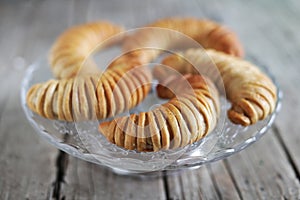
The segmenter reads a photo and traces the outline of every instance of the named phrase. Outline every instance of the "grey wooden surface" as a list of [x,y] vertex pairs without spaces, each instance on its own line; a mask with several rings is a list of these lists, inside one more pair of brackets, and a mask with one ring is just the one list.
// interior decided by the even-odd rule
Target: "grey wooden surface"
[[[226,199],[300,199],[300,133],[300,97],[299,93],[300,57],[300,1],[296,0],[255,0],[251,1],[219,0],[204,1],[196,0],[185,1],[177,0],[150,0],[70,1],[49,0],[39,1],[7,1],[0,1],[0,141],[0,199],[49,199],[53,198],[66,199]],[[228,25],[238,33],[245,47],[248,59],[270,68],[276,77],[284,93],[283,107],[273,126],[263,138],[245,150],[227,159],[204,166],[198,169],[185,171],[172,176],[144,179],[117,175],[108,170],[72,157],[65,160],[66,156],[40,138],[26,120],[21,107],[19,95],[21,80],[28,65],[41,56],[46,54],[55,37],[66,28],[72,25],[100,19],[107,19],[122,24],[127,28],[132,28],[164,16],[190,16],[210,18]],[[55,182],[61,186],[60,190],[54,190]]]

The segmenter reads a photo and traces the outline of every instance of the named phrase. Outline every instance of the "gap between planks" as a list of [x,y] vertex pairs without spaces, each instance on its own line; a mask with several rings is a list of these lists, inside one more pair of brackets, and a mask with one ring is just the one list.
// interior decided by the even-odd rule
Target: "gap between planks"
[[275,123],[272,127],[272,129],[274,132],[276,137],[284,152],[287,158],[287,159],[291,165],[292,168],[296,176],[296,177],[300,183],[300,174],[299,170],[296,165],[296,164],[293,159],[281,135],[282,135],[279,130],[276,124]]

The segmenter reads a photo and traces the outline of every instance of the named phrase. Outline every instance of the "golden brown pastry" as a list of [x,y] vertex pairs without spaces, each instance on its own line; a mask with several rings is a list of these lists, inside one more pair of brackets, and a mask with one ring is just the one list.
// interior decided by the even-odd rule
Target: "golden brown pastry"
[[[125,54],[114,61],[104,73],[100,74],[94,62],[89,56],[93,53],[95,49],[105,47],[119,41],[115,39],[107,41],[106,40],[120,33],[123,29],[120,27],[104,21],[89,23],[73,27],[64,32],[56,41],[52,48],[49,59],[54,75],[62,80],[51,80],[45,83],[36,84],[30,88],[27,94],[27,104],[32,111],[44,117],[51,119],[56,119],[68,121],[75,121],[101,119],[107,118],[128,110],[134,107],[143,100],[150,90],[152,78],[151,72],[146,67],[142,67],[141,59],[136,56],[129,53]],[[115,37],[118,39],[124,39],[121,37]]]
[[[206,75],[213,80],[219,89],[220,90],[224,86],[227,99],[232,103],[232,107],[228,111],[228,118],[234,123],[246,126],[256,123],[259,120],[263,120],[274,111],[277,98],[277,90],[271,79],[258,69],[258,67],[251,63],[227,54],[213,50],[204,51],[200,49],[191,49],[179,55],[172,55],[165,58],[162,62],[165,65],[169,66],[170,68],[155,67],[154,72],[154,76],[160,80],[162,80],[171,75],[176,71],[182,74],[190,73],[197,74],[201,71],[201,73]],[[208,59],[211,59],[217,68],[218,72],[211,68],[207,68],[209,62]],[[192,64],[196,65],[195,68]]]
[[[138,49],[142,49],[136,52],[143,61],[148,62],[157,57],[158,54],[165,50],[169,50],[173,48],[185,48],[196,43],[200,43],[205,48],[212,48],[235,56],[242,57],[244,52],[241,44],[235,33],[226,27],[210,20],[202,20],[194,18],[178,18],[174,17],[172,18],[167,18],[158,20],[140,29],[134,34],[126,39],[124,43],[124,52]],[[150,29],[150,27],[156,27],[156,29]],[[191,39],[195,40],[195,43],[191,42]],[[187,37],[191,38],[188,41]],[[184,38],[182,34],[186,36]]]
[[89,23],[72,27],[61,34],[57,39],[53,45],[49,55],[49,60],[53,73],[56,78],[68,78],[73,77],[79,74],[83,75],[85,74],[98,72],[97,67],[93,60],[90,57],[93,52],[98,48],[103,48],[107,46],[112,44],[112,39],[108,44],[106,40],[122,32],[124,28],[105,21],[99,21],[97,22]]
[[36,84],[30,88],[27,94],[27,104],[32,111],[44,117],[51,119],[56,119],[68,121],[76,121],[102,119],[113,116],[130,109],[134,107],[142,101],[148,93],[151,88],[151,72],[146,67],[122,66],[114,66],[114,67],[105,71],[104,73],[96,75],[86,75],[67,79],[55,80],[50,80],[45,83]]
[[217,122],[220,107],[218,94],[217,90],[210,80],[199,75],[188,75],[180,77],[172,76],[157,86],[158,95],[163,98],[172,98],[166,103],[161,105],[150,111],[123,117],[117,118],[111,121],[101,123],[98,130],[111,142],[126,149],[141,151],[157,151],[163,149],[174,149],[188,145],[198,141],[213,130]]

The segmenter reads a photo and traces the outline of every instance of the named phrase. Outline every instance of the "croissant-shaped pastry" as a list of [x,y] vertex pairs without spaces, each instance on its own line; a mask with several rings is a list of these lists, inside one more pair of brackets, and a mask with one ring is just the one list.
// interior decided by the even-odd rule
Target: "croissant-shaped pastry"
[[27,104],[32,111],[44,117],[51,119],[56,119],[68,121],[76,121],[102,119],[113,116],[130,109],[134,107],[143,100],[151,88],[151,72],[145,67],[136,67],[132,68],[120,67],[116,66],[107,70],[100,75],[86,75],[67,79],[55,80],[50,80],[45,83],[36,84],[30,88],[27,94]]
[[[242,45],[234,32],[224,26],[209,20],[201,20],[193,18],[171,18],[167,18],[156,21],[140,29],[134,34],[126,39],[124,43],[124,52],[138,49],[142,49],[136,52],[146,63],[156,58],[161,51],[168,50],[171,48],[181,48],[186,46],[195,45],[195,43],[200,43],[205,48],[212,48],[235,56],[242,57],[244,53]],[[156,29],[150,29],[150,27],[156,27]],[[196,42],[192,43],[194,39]]]
[[[274,111],[277,99],[277,90],[271,79],[261,71],[258,67],[251,63],[227,54],[213,50],[190,49],[180,55],[182,56],[172,55],[167,57],[161,62],[165,65],[169,66],[170,68],[155,67],[153,74],[157,79],[162,80],[174,73],[174,70],[182,74],[190,73],[197,74],[200,72],[208,76],[215,82],[220,91],[224,84],[227,99],[232,103],[232,107],[228,111],[228,118],[234,123],[246,126],[256,123],[259,120],[263,120]],[[204,67],[209,63],[208,59],[211,59],[217,68],[218,72],[211,68]]]
[[213,130],[217,122],[220,107],[218,94],[217,90],[210,80],[199,75],[187,75],[178,78],[177,76],[170,77],[161,84],[157,86],[158,95],[163,98],[172,98],[169,102],[163,104],[148,112],[142,112],[138,114],[132,114],[128,116],[117,118],[111,121],[101,123],[98,130],[111,142],[126,149],[141,151],[157,151],[161,149],[176,149],[198,141]]
[[98,22],[89,23],[72,27],[61,34],[55,42],[50,52],[49,57],[49,61],[52,68],[53,73],[56,78],[68,78],[76,76],[79,72],[82,75],[90,73],[94,73],[97,71],[97,67],[93,60],[90,57],[93,52],[98,48],[102,48],[113,43],[122,37],[115,37],[116,40],[112,40],[108,42],[106,40],[122,32],[124,28],[105,21],[100,21]]

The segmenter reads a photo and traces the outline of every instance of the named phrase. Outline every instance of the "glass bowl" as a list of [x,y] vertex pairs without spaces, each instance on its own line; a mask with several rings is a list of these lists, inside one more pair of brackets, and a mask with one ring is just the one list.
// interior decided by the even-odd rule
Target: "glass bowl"
[[[126,174],[130,174],[167,171],[196,167],[225,158],[238,152],[244,149],[261,138],[272,124],[281,106],[282,93],[278,86],[278,98],[275,111],[266,119],[255,124],[247,127],[232,124],[226,117],[226,110],[230,105],[225,98],[221,98],[221,108],[224,121],[220,120],[213,132],[198,142],[181,149],[155,152],[147,152],[143,153],[122,149],[113,144],[109,143],[98,131],[98,121],[93,121],[78,123],[73,123],[46,119],[32,112],[26,105],[26,93],[33,84],[51,79],[52,74],[48,65],[46,58],[43,58],[31,65],[27,70],[22,82],[21,91],[21,103],[27,118],[38,134],[59,149],[71,155],[87,161],[111,168],[116,172]],[[132,111],[141,111],[144,107],[148,107],[156,103],[161,103],[159,99],[156,97],[155,92],[151,92],[145,100]],[[262,69],[276,84],[275,80],[266,67]]]

